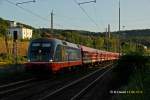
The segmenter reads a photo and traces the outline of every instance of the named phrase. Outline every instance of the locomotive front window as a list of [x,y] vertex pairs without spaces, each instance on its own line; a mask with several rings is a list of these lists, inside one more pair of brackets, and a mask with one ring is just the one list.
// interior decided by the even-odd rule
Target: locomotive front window
[[49,43],[32,43],[31,47],[31,51],[35,51],[33,50],[38,51],[39,49],[49,51],[51,47],[51,44]]
[[38,43],[40,42],[34,42],[36,43],[32,43],[30,49],[29,53],[30,57],[30,60],[33,61],[49,61],[50,57],[50,55],[51,43],[47,42],[49,43],[42,43],[44,42]]
[[49,43],[42,43],[42,47],[51,47],[51,44]]
[[36,47],[40,46],[40,43],[32,43],[33,48],[34,47]]

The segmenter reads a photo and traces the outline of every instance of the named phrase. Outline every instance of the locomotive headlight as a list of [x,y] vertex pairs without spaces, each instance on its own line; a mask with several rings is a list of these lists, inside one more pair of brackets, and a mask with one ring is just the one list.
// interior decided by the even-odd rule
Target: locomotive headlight
[[53,62],[52,58],[51,60],[50,58],[49,62]]

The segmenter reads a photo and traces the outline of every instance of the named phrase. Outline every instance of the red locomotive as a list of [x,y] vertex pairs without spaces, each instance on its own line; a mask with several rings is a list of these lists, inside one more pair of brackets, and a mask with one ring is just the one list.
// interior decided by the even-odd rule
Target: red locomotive
[[29,46],[28,53],[28,63],[26,63],[26,69],[28,70],[37,71],[42,71],[42,70],[50,72],[56,72],[61,70],[65,68],[69,68],[75,66],[80,66],[86,64],[90,64],[103,62],[105,61],[116,60],[119,58],[119,54],[117,53],[110,52],[99,50],[84,46],[67,42],[66,41],[52,38],[51,39],[45,38],[41,38],[33,40],[32,40]]

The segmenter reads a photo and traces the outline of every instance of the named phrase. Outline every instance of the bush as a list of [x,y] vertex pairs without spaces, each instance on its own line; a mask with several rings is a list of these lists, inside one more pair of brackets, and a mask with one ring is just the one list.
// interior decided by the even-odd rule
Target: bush
[[13,58],[14,57],[6,53],[0,53],[0,62],[3,62],[12,63]]
[[115,76],[118,80],[118,84],[127,84],[128,81],[130,76],[134,74],[133,73],[138,71],[138,72],[142,74],[143,72],[144,74],[146,63],[148,62],[148,58],[147,58],[141,54],[136,52],[132,52],[129,54],[125,55],[120,58],[116,66],[113,71]]
[[[4,53],[0,53],[0,62],[4,62],[11,63],[11,64],[15,63],[15,60],[14,55],[12,55]],[[20,63],[25,62],[27,58],[23,56],[17,56],[17,62]]]

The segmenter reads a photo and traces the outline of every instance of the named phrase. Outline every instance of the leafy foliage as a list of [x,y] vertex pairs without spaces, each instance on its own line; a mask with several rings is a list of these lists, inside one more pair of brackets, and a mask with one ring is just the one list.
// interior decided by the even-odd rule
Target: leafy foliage
[[[118,79],[116,84],[120,86],[117,87],[121,89],[118,90],[131,91],[140,91],[143,93],[134,93],[134,96],[133,93],[127,93],[126,95],[118,94],[117,96],[113,97],[113,100],[132,100],[136,98],[136,100],[149,100],[150,94],[149,96],[150,90],[150,84],[149,86],[150,80],[149,74],[150,68],[150,64],[149,62],[150,60],[148,56],[143,56],[141,53],[137,52],[131,52],[131,53],[122,57],[119,62],[117,67],[114,69],[115,77]],[[123,85],[125,86],[122,86]]]
[[[0,53],[0,62],[6,62],[10,64],[14,64],[15,62],[15,60],[14,55],[9,54],[5,53]],[[26,61],[26,58],[23,56],[17,56],[17,61],[18,63],[22,63]]]
[[130,76],[134,74],[134,72],[139,71],[137,72],[144,73],[146,64],[148,63],[148,58],[144,56],[142,56],[144,55],[138,52],[130,52],[129,54],[122,56],[119,60],[117,66],[114,68],[115,78],[116,76],[118,80],[118,84],[126,84],[128,81]]
[[2,36],[6,35],[7,30],[9,26],[9,25],[8,21],[4,20],[1,18],[0,19],[0,35]]

